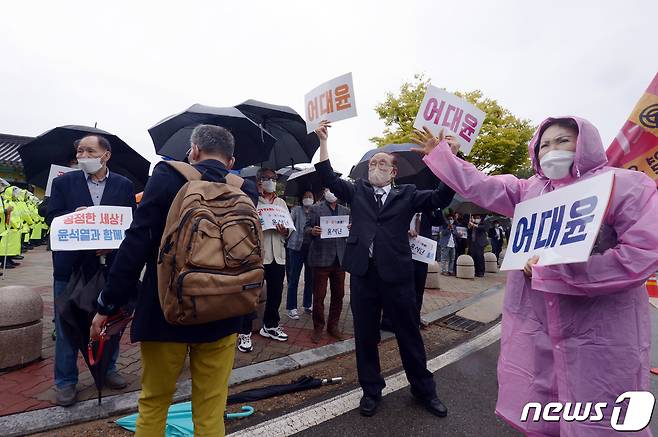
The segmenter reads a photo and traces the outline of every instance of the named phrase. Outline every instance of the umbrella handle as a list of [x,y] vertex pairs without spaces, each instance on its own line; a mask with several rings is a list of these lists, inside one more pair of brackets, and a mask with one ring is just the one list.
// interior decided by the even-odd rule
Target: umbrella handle
[[105,333],[105,326],[100,334],[99,341],[99,345],[96,356],[94,356],[93,349],[93,340],[89,340],[87,351],[90,367],[96,365],[100,360],[102,356],[103,351],[106,338]]
[[236,413],[225,413],[224,417],[226,418],[224,419],[239,419],[247,417],[253,414],[254,412],[254,408],[250,406],[246,405],[241,407],[242,412]]

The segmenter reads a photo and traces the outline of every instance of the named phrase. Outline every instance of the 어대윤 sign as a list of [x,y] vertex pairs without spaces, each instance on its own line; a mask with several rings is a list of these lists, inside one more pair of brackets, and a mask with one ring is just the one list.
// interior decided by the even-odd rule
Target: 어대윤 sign
[[344,238],[349,235],[349,231],[348,227],[349,223],[349,215],[344,215],[342,216],[326,216],[320,217],[321,239],[336,238]]
[[434,263],[436,258],[437,242],[429,238],[419,236],[409,239],[410,246],[413,260],[419,261],[428,264]]
[[328,81],[317,87],[305,95],[305,113],[306,117],[307,133],[310,133],[317,129],[321,121],[325,120],[331,122],[342,120],[357,116],[352,76],[351,72]]
[[421,130],[426,126],[436,137],[443,128],[445,134],[452,134],[459,142],[461,151],[466,155],[470,153],[484,121],[486,113],[465,100],[434,86],[429,85],[414,123],[414,128]]
[[118,249],[125,236],[125,230],[130,227],[132,220],[132,208],[128,207],[106,206],[93,206],[80,211],[56,217],[51,224],[50,242],[52,251],[67,251],[113,249]]
[[516,205],[510,237],[501,270],[521,270],[532,256],[539,256],[538,265],[551,265],[584,262],[588,259],[596,239],[609,203],[614,180],[614,170],[602,174],[520,203]]
[[289,230],[296,230],[291,216],[288,210],[275,205],[269,205],[267,206],[258,208],[257,211],[258,212],[263,230],[277,229],[276,228],[279,223]]

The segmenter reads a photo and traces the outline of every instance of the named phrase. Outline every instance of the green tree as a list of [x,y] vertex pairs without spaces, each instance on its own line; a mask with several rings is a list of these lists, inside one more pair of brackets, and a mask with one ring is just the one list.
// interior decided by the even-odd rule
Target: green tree
[[[465,99],[485,112],[486,116],[478,137],[470,154],[467,159],[479,169],[490,174],[513,174],[524,177],[532,173],[527,147],[535,128],[530,121],[516,117],[506,108],[502,107],[496,100],[484,96],[480,90],[453,93]],[[380,147],[387,144],[410,142],[413,135],[413,124],[427,87],[431,80],[418,73],[412,82],[403,83],[397,95],[389,92],[384,101],[376,106],[375,110],[384,122],[385,126],[382,136],[370,138],[371,141]]]

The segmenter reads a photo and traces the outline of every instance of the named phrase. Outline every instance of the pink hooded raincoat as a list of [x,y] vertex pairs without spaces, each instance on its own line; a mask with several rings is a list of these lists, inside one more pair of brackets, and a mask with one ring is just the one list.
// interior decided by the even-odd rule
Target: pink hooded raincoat
[[[597,129],[587,120],[567,116],[576,121],[579,127],[574,163],[570,176],[554,182],[544,176],[535,157],[534,149],[541,127],[551,119],[544,120],[529,145],[535,176],[522,181],[511,175],[488,176],[452,154],[445,140],[423,159],[430,169],[444,182],[465,198],[502,215],[513,216],[516,203],[610,170],[615,172],[615,182],[609,206],[595,249],[587,262],[552,266],[534,266],[532,278],[525,277],[522,271],[508,272],[503,311],[501,345],[498,367],[499,389],[496,412],[516,428],[530,435],[555,435],[579,437],[617,435],[610,425],[610,416],[618,396],[627,391],[649,390],[650,341],[651,340],[648,295],[643,283],[658,269],[658,196],[654,182],[640,172],[608,167],[605,152]],[[520,422],[523,409],[527,402],[557,402],[608,402],[603,421]],[[637,435],[651,436],[650,430],[646,428]]]

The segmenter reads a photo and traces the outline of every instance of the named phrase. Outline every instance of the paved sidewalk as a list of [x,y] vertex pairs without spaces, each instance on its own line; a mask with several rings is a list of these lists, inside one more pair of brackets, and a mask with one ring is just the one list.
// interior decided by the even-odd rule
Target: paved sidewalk
[[[53,328],[52,318],[53,314],[52,277],[51,255],[43,246],[28,252],[20,267],[7,271],[6,278],[0,281],[0,286],[19,285],[34,287],[40,292],[44,302],[43,336],[42,359],[21,369],[8,372],[0,372],[0,416],[54,406],[53,371],[54,343],[51,336]],[[247,354],[236,352],[234,368],[240,367],[285,356],[335,342],[326,336],[318,346],[309,340],[313,329],[311,315],[301,312],[299,320],[291,320],[285,314],[285,295],[281,310],[281,323],[290,337],[287,343],[261,338],[257,333],[253,334],[254,351]],[[426,289],[422,313],[426,314],[475,295],[494,286],[505,282],[505,273],[496,273],[477,280],[464,280],[441,276],[441,290]],[[138,344],[130,344],[128,332],[122,340],[121,352],[118,361],[119,371],[130,381],[127,389],[120,391],[106,389],[102,392],[106,395],[139,390],[141,367]],[[92,377],[80,355],[78,365],[80,372],[78,387],[78,400],[93,399],[97,395]],[[349,275],[347,275],[346,292],[343,311],[339,325],[346,338],[353,337],[352,315],[349,306]],[[189,369],[187,365],[178,380],[190,379]],[[328,312],[328,298],[325,305]],[[258,320],[253,327],[259,327]],[[301,282],[299,290],[304,289]],[[301,304],[301,292],[298,300]]]

